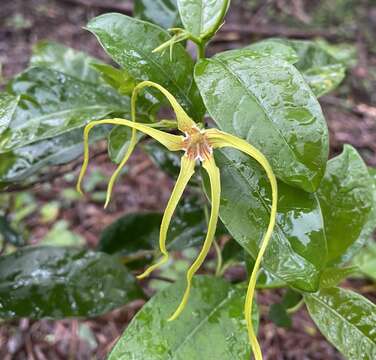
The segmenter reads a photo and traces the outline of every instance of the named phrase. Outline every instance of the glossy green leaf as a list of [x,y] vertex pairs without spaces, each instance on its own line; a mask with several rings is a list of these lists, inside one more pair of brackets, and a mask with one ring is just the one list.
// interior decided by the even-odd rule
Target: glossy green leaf
[[6,130],[10,123],[19,101],[19,97],[10,94],[5,92],[1,92],[0,95],[0,134],[5,130]]
[[[121,162],[125,154],[129,147],[131,141],[131,137],[132,131],[130,128],[123,126],[115,126],[111,131],[108,136],[108,152],[111,160],[117,164]],[[142,138],[142,133],[138,133],[138,138]]]
[[0,317],[4,319],[26,317],[37,319],[47,317],[56,319],[75,316],[98,316],[141,296],[141,292],[136,283],[134,278],[121,263],[120,259],[101,253],[82,250],[75,248],[42,246],[40,247],[27,247],[11,254],[0,258]]
[[196,65],[195,78],[209,113],[221,129],[245,139],[261,150],[266,155],[278,177],[289,184],[311,192],[317,188],[324,173],[328,152],[328,138],[327,127],[320,106],[311,90],[295,67],[282,59],[263,56],[251,50],[246,49],[235,52],[222,53],[211,59],[202,60]]
[[[299,61],[299,56],[293,48],[285,39],[274,38],[270,38],[257,42],[245,47],[245,49],[249,49],[253,51],[259,52],[262,56],[271,56],[275,57],[280,58],[292,64],[293,64]],[[237,49],[233,51],[238,51]]]
[[316,324],[324,336],[349,360],[372,360],[376,358],[376,333],[375,329],[376,319],[376,306],[368,300],[360,295],[348,290],[337,288],[328,288],[321,291],[315,294],[306,294],[304,298],[310,314]]
[[330,45],[324,42],[318,40],[314,41],[310,40],[295,40],[276,38],[272,38],[257,42],[245,48],[260,52],[266,56],[280,57],[296,66],[317,97],[321,96],[335,89],[341,83],[345,76],[345,71],[352,63],[353,56],[352,56],[349,48],[339,45]]
[[[250,350],[243,313],[245,288],[232,285],[220,278],[205,276],[196,276],[193,280],[192,288],[187,306],[182,314],[176,321],[168,322],[167,320],[179,303],[186,284],[184,280],[180,281],[158,293],[140,310],[122,336],[109,356],[109,360],[160,360],[173,359],[180,360],[219,359],[223,360],[250,359]],[[258,321],[257,306],[253,315],[255,329]]]
[[328,65],[341,64],[345,67],[349,67],[356,62],[355,48],[353,46],[343,45],[331,45],[322,40],[311,41],[309,40],[282,40],[288,45],[292,47],[297,53],[299,57],[299,62],[296,63],[296,67],[303,72],[309,69],[318,68]]
[[335,89],[341,83],[345,76],[345,72],[350,63],[350,59],[344,58],[348,52],[344,54],[340,46],[330,45],[324,42],[320,41],[292,40],[286,40],[286,43],[293,47],[299,56],[299,60],[295,65],[303,74],[305,79],[312,89],[317,97],[321,96]]
[[156,142],[153,141],[143,144],[143,148],[151,158],[154,163],[161,169],[171,176],[177,178],[180,170],[181,154],[175,152],[171,152],[167,150],[164,146]]
[[[123,216],[107,227],[102,233],[98,247],[99,250],[110,254],[121,251],[125,255],[132,255],[140,251],[158,249],[159,230],[163,214],[161,213],[134,213]],[[169,229],[167,241],[167,247],[171,250],[180,250],[200,244],[203,241],[206,234],[206,223],[204,213],[198,201],[194,199],[184,199],[179,205],[174,215]]]
[[98,59],[92,57],[85,53],[52,41],[42,41],[33,46],[32,55],[30,61],[30,65],[33,66],[46,67],[58,71],[87,82],[98,83],[100,79],[99,73],[93,68],[93,65],[103,63]]
[[[16,149],[12,151],[0,154],[0,181],[5,183],[18,182],[26,180],[46,166],[61,165],[65,164],[79,157],[83,151],[83,128],[73,130],[58,136],[36,142],[27,146]],[[91,143],[100,139],[104,138],[108,131],[107,127],[98,127],[92,131],[90,138]]]
[[[277,222],[271,241],[264,256],[262,266],[278,278],[299,289],[306,291],[313,291],[318,290],[320,271],[325,264],[326,256],[326,243],[320,207],[316,195],[302,191],[279,182],[279,192]],[[269,222],[271,202],[271,192],[270,185],[264,173],[256,162],[234,150],[216,151],[216,161],[221,173],[221,182],[222,188],[220,214],[221,219],[230,233],[239,244],[254,258],[258,250],[257,244],[261,240]]]
[[222,24],[230,3],[230,0],[177,0],[180,15],[185,28],[191,34],[198,38],[211,38]]
[[376,243],[372,240],[367,243],[353,259],[352,264],[358,267],[361,273],[372,279],[376,282]]
[[330,288],[336,286],[343,280],[349,276],[357,272],[358,270],[359,269],[355,266],[351,266],[353,267],[336,268],[338,267],[329,267],[324,269],[321,275],[320,282],[320,288]]
[[358,153],[353,147],[346,145],[342,153],[328,162],[327,169],[324,177],[317,192],[323,214],[326,235],[328,247],[328,262],[331,263],[340,261],[343,255],[358,239],[362,232],[364,225],[366,224],[373,205],[373,183],[366,166]]
[[21,246],[25,245],[25,241],[22,235],[15,230],[11,225],[7,218],[4,216],[0,216],[0,238],[1,238],[7,243],[11,244],[15,246]]
[[134,0],[134,15],[135,17],[155,24],[167,29],[180,26],[181,22],[179,12],[177,6],[177,0]]
[[368,219],[363,227],[361,232],[359,236],[356,241],[352,243],[352,244],[345,252],[341,257],[340,263],[347,263],[352,259],[354,255],[358,253],[365,244],[371,239],[373,234],[376,229],[376,168],[368,168],[369,175],[370,175],[373,182],[373,188],[372,186],[373,195],[372,200],[373,198],[373,205],[372,210],[369,215]]
[[120,94],[125,95],[131,95],[134,88],[137,84],[133,77],[132,77],[123,69],[119,69],[107,64],[94,64],[93,67],[98,71],[105,82],[117,90]]
[[281,304],[280,303],[276,303],[271,305],[268,316],[270,317],[268,318],[274,322],[277,326],[286,328],[290,328],[292,324],[292,322],[291,318],[287,312],[285,307]]
[[91,120],[100,119],[116,111],[124,113],[129,111],[129,99],[122,97],[110,88],[106,86],[99,87],[95,84],[84,82],[63,73],[45,68],[32,68],[17,76],[9,85],[9,90],[12,94],[20,95],[21,99],[12,120],[9,124],[7,130],[0,135],[0,153],[5,152],[22,147],[31,143],[62,134],[74,129],[82,127]]
[[169,34],[158,26],[122,15],[113,13],[102,15],[90,21],[87,28],[94,34],[95,34],[108,54],[133,77],[138,81],[145,80],[149,80],[157,83],[165,87],[176,97],[179,102],[196,120],[200,119],[204,112],[202,101],[196,86],[193,80],[193,61],[190,56],[180,44],[175,45],[173,51],[173,61],[170,60],[170,56],[167,51],[164,54],[151,52],[157,47],[171,38]]

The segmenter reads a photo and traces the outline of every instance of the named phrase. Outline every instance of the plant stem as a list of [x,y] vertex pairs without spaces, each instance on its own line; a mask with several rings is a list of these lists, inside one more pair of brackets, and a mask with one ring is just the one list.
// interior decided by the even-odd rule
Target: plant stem
[[197,58],[198,60],[201,59],[205,58],[205,50],[206,44],[203,42],[199,42],[201,43],[196,43],[197,45]]

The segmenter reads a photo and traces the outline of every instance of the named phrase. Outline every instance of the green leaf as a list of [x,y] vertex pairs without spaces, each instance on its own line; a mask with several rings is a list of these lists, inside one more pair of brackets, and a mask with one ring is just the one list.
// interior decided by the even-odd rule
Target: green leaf
[[202,60],[196,65],[195,78],[207,108],[210,114],[218,126],[223,130],[245,139],[261,150],[266,155],[278,177],[289,184],[311,192],[317,188],[324,173],[328,152],[328,136],[327,127],[320,106],[312,92],[294,66],[281,59],[263,56],[256,52],[247,49],[220,54],[211,59]]
[[[196,276],[193,280],[192,288],[187,306],[183,313],[176,321],[168,322],[167,320],[179,303],[186,284],[184,280],[178,282],[157,294],[140,310],[122,336],[109,356],[109,360],[145,360],[163,360],[171,358],[178,360],[214,359],[229,360],[250,358],[250,348],[243,313],[245,291],[244,287],[236,287],[219,278],[206,276]],[[257,306],[253,315],[255,329],[257,327],[258,317]]]
[[39,244],[42,245],[59,246],[63,247],[72,246],[83,246],[85,243],[85,239],[81,236],[69,230],[69,223],[63,219],[59,221],[55,222],[51,230],[44,237]]
[[376,358],[376,334],[375,330],[376,316],[376,306],[365,298],[351,291],[338,288],[331,288],[322,290],[315,294],[306,294],[304,298],[310,314],[316,324],[325,337],[349,360],[359,360],[357,359],[371,360]]
[[2,237],[4,241],[15,246],[21,246],[25,245],[25,241],[22,235],[20,234],[16,231],[14,229],[11,225],[8,220],[5,216],[0,216],[0,237]]
[[272,304],[269,311],[269,317],[277,326],[286,328],[290,328],[292,324],[292,322],[291,318],[287,312],[286,308],[281,304],[279,303],[275,303],[277,304]]
[[83,81],[94,83],[98,83],[100,79],[99,73],[93,68],[93,65],[103,63],[98,59],[94,58],[83,52],[81,52],[58,43],[50,41],[42,41],[33,46],[30,62],[30,66],[46,67],[69,75]]
[[1,92],[3,93],[0,93],[0,135],[8,126],[11,121],[16,108],[19,101],[19,97],[17,96],[12,95],[5,92]]
[[177,177],[180,171],[181,154],[175,152],[171,152],[167,150],[164,146],[155,141],[151,141],[143,144],[143,148],[151,158],[154,163],[161,169],[171,176],[175,178]]
[[[270,38],[257,42],[245,47],[244,49],[249,49],[253,51],[258,52],[264,56],[270,56],[280,58],[292,64],[296,63],[299,59],[298,55],[291,45],[284,39],[274,38]],[[238,50],[234,50],[235,52],[240,51]]]
[[180,15],[185,28],[191,34],[198,38],[208,38],[212,37],[221,25],[229,7],[230,1],[226,0],[177,0]]
[[372,240],[370,240],[353,259],[352,264],[358,267],[361,272],[368,277],[376,281],[376,243]]
[[343,280],[349,276],[357,272],[358,270],[357,266],[353,266],[351,267],[339,268],[335,267],[331,267],[324,269],[321,275],[320,282],[320,288],[330,288],[336,286]]
[[329,160],[325,175],[317,192],[324,219],[326,236],[328,247],[328,263],[334,263],[340,261],[342,256],[359,237],[372,209],[373,183],[366,166],[360,156],[354,148],[346,144],[343,151],[339,156]]
[[134,17],[153,23],[167,29],[180,26],[181,22],[179,12],[177,6],[177,0],[134,0]]
[[[52,138],[39,141],[21,148],[16,149],[12,151],[0,154],[0,182],[9,183],[27,180],[36,173],[46,166],[61,165],[65,164],[79,157],[83,151],[83,128],[76,129]],[[108,127],[98,127],[93,130],[89,139],[90,143],[94,142],[105,137],[108,132]]]
[[295,65],[311,88],[316,96],[319,97],[335,89],[341,83],[345,76],[345,69],[354,63],[349,59],[353,57],[348,46],[340,45],[330,45],[319,40],[314,41],[308,40],[295,40],[275,38],[259,41],[245,48],[247,48],[261,53],[265,56],[270,56],[279,57]]
[[119,69],[107,64],[94,64],[93,67],[98,71],[105,82],[117,90],[121,94],[131,96],[134,88],[137,84],[133,77],[132,77],[123,69]]
[[352,244],[345,252],[341,257],[341,263],[347,263],[352,259],[354,255],[358,253],[364,245],[371,239],[374,232],[376,228],[376,168],[368,168],[369,175],[373,181],[373,185],[372,189],[373,193],[372,212],[371,210],[365,225],[364,225],[360,234],[356,241],[352,243]]
[[[315,95],[319,97],[337,88],[344,78],[347,65],[346,61],[344,64],[344,55],[339,55],[340,47],[336,50],[336,46],[330,46],[332,50],[331,52],[328,51],[329,47],[323,47],[324,42],[316,41],[290,40],[286,40],[286,43],[291,45],[298,54],[299,60],[295,65],[303,74],[305,79],[315,93]],[[338,52],[338,57],[331,56],[337,51]]]
[[123,113],[129,111],[129,99],[122,97],[110,88],[105,86],[99,87],[97,85],[81,81],[68,75],[52,70],[44,68],[32,68],[17,76],[9,85],[9,91],[13,94],[22,96],[12,120],[9,124],[7,130],[0,135],[0,153],[16,149],[37,141],[63,134],[71,130],[82,127],[91,120],[100,119],[116,111]]
[[[302,191],[279,182],[279,192],[277,222],[271,241],[264,256],[262,266],[269,272],[296,288],[306,291],[314,291],[318,290],[320,271],[326,262],[326,243],[320,207],[316,195]],[[226,227],[237,242],[254,258],[258,251],[258,244],[267,228],[269,222],[271,202],[271,192],[270,185],[264,172],[255,161],[235,150],[216,150],[215,158],[221,173],[221,184],[222,188],[221,197],[220,217]]]
[[[123,126],[115,126],[111,131],[108,136],[108,152],[111,160],[117,164],[121,162],[125,154],[129,147],[131,139],[132,131],[130,128]],[[138,139],[139,139],[143,136],[141,132],[137,133]]]
[[[98,247],[99,250],[110,254],[121,251],[125,255],[131,256],[139,251],[150,250],[154,250],[158,248],[159,230],[163,214],[161,213],[134,213],[123,216],[107,227],[102,233]],[[201,206],[196,199],[184,199],[177,209],[173,217],[168,234],[167,243],[168,250],[180,250],[197,245],[203,241],[206,234],[206,223],[204,213]]]
[[168,89],[177,99],[187,112],[197,120],[201,118],[204,113],[204,108],[198,91],[193,79],[193,61],[190,56],[180,44],[175,45],[173,51],[173,60],[171,63],[169,54],[167,52],[163,54],[151,52],[157,47],[171,38],[167,32],[155,25],[123,15],[113,13],[99,16],[90,21],[87,28],[97,37],[108,54],[134,78],[138,81],[145,80],[149,80],[157,83]]
[[141,293],[134,278],[120,262],[117,258],[106,254],[65,247],[27,247],[11,254],[0,258],[0,318],[7,319],[25,317],[36,319],[47,317],[55,319],[80,316],[91,317],[105,313],[134,299],[139,298]]

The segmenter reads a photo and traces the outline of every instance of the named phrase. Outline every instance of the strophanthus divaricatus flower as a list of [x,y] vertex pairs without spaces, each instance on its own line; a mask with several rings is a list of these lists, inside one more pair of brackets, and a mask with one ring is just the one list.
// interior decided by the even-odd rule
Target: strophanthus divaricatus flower
[[[188,270],[186,276],[186,288],[181,302],[169,320],[174,320],[180,315],[188,301],[193,276],[203,263],[211,247],[215,233],[219,211],[221,186],[220,181],[220,174],[213,155],[213,151],[218,148],[229,147],[237,149],[255,159],[264,169],[270,182],[272,191],[272,204],[270,216],[270,221],[260,245],[260,247],[249,282],[244,309],[250,344],[256,359],[262,359],[262,354],[251,321],[252,308],[257,276],[262,258],[272,234],[275,222],[277,206],[277,182],[270,164],[262,153],[246,141],[237,137],[214,128],[208,129],[200,129],[197,125],[187,114],[172,95],[160,85],[149,81],[144,81],[137,85],[132,93],[131,105],[132,121],[119,118],[108,119],[90,122],[84,129],[84,141],[85,147],[83,164],[77,186],[80,191],[80,185],[88,164],[89,154],[88,136],[91,129],[97,125],[103,124],[122,125],[132,128],[132,137],[126,154],[111,178],[108,187],[106,205],[108,204],[114,184],[119,173],[131,155],[137,142],[136,132],[139,131],[155,139],[171,151],[182,151],[180,172],[164,213],[160,227],[159,244],[162,255],[161,259],[138,277],[140,279],[147,277],[151,272],[167,262],[169,256],[166,246],[167,234],[171,219],[184,190],[195,171],[196,162],[200,162],[207,173],[210,181],[211,193],[211,211],[206,238],[197,258]],[[154,124],[136,123],[136,101],[139,91],[146,87],[154,87],[161,91],[168,99],[176,114],[177,127],[184,135],[175,135],[156,129]]]

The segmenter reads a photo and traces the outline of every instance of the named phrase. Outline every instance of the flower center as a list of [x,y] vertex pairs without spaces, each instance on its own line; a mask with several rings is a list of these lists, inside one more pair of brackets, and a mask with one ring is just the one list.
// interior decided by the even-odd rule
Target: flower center
[[212,153],[212,148],[205,134],[205,130],[201,130],[197,127],[192,127],[185,133],[185,137],[183,141],[183,148],[187,156],[191,159],[198,160],[202,161],[208,158]]

